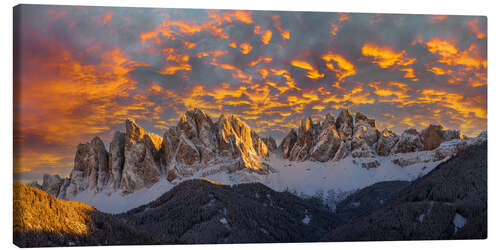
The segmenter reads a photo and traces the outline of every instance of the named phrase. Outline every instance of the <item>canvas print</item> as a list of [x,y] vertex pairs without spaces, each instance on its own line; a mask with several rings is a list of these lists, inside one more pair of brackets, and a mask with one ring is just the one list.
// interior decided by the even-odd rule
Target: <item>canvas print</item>
[[14,243],[21,247],[158,244],[259,243],[418,240],[486,239],[487,232],[487,17],[478,16],[190,9],[21,5],[14,7],[14,215]]

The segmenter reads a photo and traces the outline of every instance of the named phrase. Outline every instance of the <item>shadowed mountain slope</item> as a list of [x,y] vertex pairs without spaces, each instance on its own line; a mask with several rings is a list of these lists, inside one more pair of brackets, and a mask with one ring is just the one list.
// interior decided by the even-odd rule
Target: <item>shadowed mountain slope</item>
[[179,184],[156,200],[118,216],[139,228],[154,232],[159,241],[170,240],[173,236],[177,243],[239,243],[262,242],[291,242],[318,241],[324,234],[330,230],[329,226],[337,223],[335,215],[318,201],[311,199],[302,199],[286,192],[276,192],[262,184],[242,184],[230,186],[205,180],[189,180]]
[[338,227],[324,237],[322,241],[355,241],[378,240],[415,240],[448,239],[483,239],[487,237],[487,143],[469,147],[453,158],[441,164],[428,174],[416,180],[389,201],[371,213],[354,219],[352,223]]

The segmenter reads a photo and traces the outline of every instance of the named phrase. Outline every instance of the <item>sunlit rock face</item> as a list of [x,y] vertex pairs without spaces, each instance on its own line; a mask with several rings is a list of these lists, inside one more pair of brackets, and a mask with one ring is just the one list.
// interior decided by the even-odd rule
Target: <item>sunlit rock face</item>
[[[162,148],[163,159],[166,163],[167,175],[167,180],[171,181],[177,178],[188,177],[200,171],[202,175],[209,174],[214,174],[220,172],[231,172],[246,169],[265,172],[266,168],[261,162],[267,158],[270,153],[266,144],[249,126],[234,115],[221,115],[215,124],[208,115],[199,109],[195,109],[187,112],[181,118],[176,128],[170,129],[164,134],[164,142]],[[268,139],[269,143],[273,142]]]
[[131,120],[126,120],[126,127],[124,153],[125,158],[120,187],[123,193],[130,193],[145,187],[151,187],[154,183],[158,182],[161,175],[160,164],[160,147],[162,142],[162,138],[155,134],[148,133],[134,122]]
[[376,147],[376,151],[378,155],[383,156],[387,156],[390,154],[393,147],[399,140],[399,136],[398,136],[390,130],[389,131],[386,127],[381,133],[378,141]]
[[70,181],[67,193],[74,195],[82,191],[89,189],[97,192],[101,191],[108,181],[109,177],[108,158],[108,154],[102,141],[99,137],[94,137],[91,142],[84,144],[78,144],[74,162],[74,167],[70,175]]
[[218,130],[220,154],[223,158],[229,162],[234,162],[234,164],[229,164],[230,171],[237,170],[243,168],[247,168],[260,171],[266,171],[265,166],[262,165],[261,160],[267,158],[269,153],[266,145],[255,132],[251,130],[249,126],[237,117],[233,115],[230,116],[222,115],[217,122]]

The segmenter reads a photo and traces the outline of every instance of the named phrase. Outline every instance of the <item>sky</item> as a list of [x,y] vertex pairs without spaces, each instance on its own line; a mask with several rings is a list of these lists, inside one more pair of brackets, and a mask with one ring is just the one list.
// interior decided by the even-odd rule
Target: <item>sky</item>
[[300,119],[310,116],[315,121],[321,120],[327,113],[337,114],[340,108],[348,108],[376,119],[379,129],[388,128],[398,133],[412,127],[421,129],[431,124],[442,124],[445,128],[461,130],[465,135],[474,136],[487,129],[487,49],[486,16],[415,15],[224,10],[130,8],[22,5],[14,8],[14,180],[24,182],[40,179],[44,173],[68,175],[72,168],[77,145],[98,136],[108,145],[115,130],[124,131],[124,119],[131,118],[147,130],[162,135],[167,128],[176,125],[181,115],[189,109],[200,108],[215,120],[222,114],[236,114],[262,136],[271,135],[279,142],[290,129],[296,127]]

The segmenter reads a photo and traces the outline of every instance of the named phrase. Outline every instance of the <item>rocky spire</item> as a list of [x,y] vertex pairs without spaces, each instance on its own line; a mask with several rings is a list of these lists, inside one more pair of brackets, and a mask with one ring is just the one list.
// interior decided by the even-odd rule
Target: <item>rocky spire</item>
[[295,130],[296,129],[291,129],[287,135],[284,138],[280,144],[278,148],[278,150],[283,158],[288,159],[290,156],[291,151],[297,140],[297,134]]
[[384,156],[388,156],[391,152],[392,149],[397,142],[398,142],[399,138],[396,134],[386,128],[385,128],[380,135],[379,139],[376,146],[376,151],[378,155]]
[[336,127],[339,135],[341,139],[345,141],[350,139],[352,138],[353,130],[353,119],[351,111],[348,109],[341,109],[341,110],[336,120]]
[[75,195],[79,192],[88,189],[96,192],[100,192],[108,182],[109,176],[108,154],[102,141],[99,137],[94,137],[91,142],[78,145],[74,163],[74,167],[70,175],[70,181],[68,189],[70,194]]
[[397,154],[398,153],[404,153],[421,151],[425,148],[424,147],[422,140],[417,130],[413,128],[404,131],[401,135],[398,142],[397,142],[393,148],[391,153]]
[[161,174],[160,165],[160,154],[159,150],[161,146],[162,139],[158,135],[147,132],[133,121],[128,118],[125,123],[126,130],[125,135],[124,155],[125,157],[120,187],[123,193],[130,193],[142,188],[151,186],[155,183],[158,182]]
[[299,161],[303,161],[309,158],[311,149],[313,148],[316,143],[316,139],[318,131],[317,130],[318,126],[312,122],[311,116],[301,120],[299,124],[298,132],[297,136],[297,140],[292,149],[290,153],[290,160]]
[[111,171],[110,174],[110,181],[112,190],[116,190],[120,187],[123,168],[125,160],[124,152],[125,148],[125,133],[116,131],[110,144],[109,149],[109,167]]

